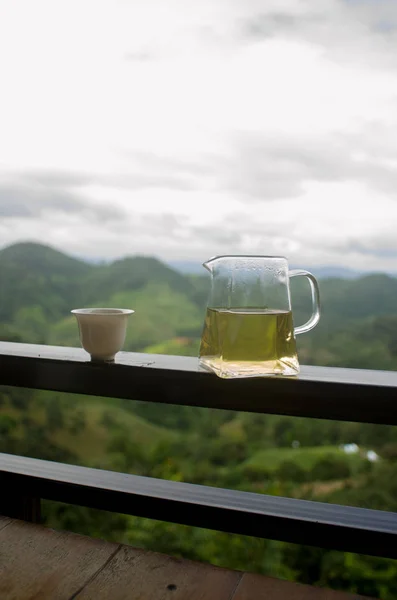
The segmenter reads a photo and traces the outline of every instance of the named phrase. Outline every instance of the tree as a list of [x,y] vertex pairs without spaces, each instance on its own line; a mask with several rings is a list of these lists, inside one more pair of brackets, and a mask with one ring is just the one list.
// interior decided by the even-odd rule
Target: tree
[[308,477],[306,471],[296,463],[292,461],[283,461],[279,467],[276,472],[276,477],[282,480],[295,482],[300,483],[306,481]]
[[311,476],[313,480],[317,480],[324,481],[336,479],[344,479],[350,476],[350,468],[346,460],[329,455],[330,456],[325,456],[315,464],[311,471]]
[[46,409],[46,413],[47,425],[50,431],[53,431],[64,427],[64,422],[63,413],[58,402],[56,401],[51,401],[47,403]]

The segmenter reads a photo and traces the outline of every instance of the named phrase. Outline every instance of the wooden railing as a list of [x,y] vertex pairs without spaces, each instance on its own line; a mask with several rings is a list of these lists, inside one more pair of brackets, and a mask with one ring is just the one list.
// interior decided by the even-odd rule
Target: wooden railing
[[[53,500],[139,516],[253,536],[387,557],[397,558],[397,514],[393,513],[202,486],[137,476],[2,454],[0,458],[0,514],[34,520],[38,518],[40,499]],[[120,353],[115,364],[97,364],[88,362],[84,350],[8,343],[0,343],[0,384],[5,385],[155,402],[264,413],[397,425],[397,373],[316,367],[303,367],[299,378],[283,378],[222,380],[199,369],[196,358]]]

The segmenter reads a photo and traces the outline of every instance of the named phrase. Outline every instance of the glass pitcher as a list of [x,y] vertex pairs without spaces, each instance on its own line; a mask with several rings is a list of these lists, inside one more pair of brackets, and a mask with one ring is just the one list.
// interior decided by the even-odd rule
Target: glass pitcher
[[[320,306],[318,282],[312,274],[304,270],[289,270],[287,258],[275,256],[218,256],[202,264],[211,274],[211,290],[204,325],[199,354],[201,366],[223,378],[252,377],[275,375],[293,376],[299,374],[299,365],[296,348],[295,335],[307,332],[316,326],[320,317]],[[294,328],[292,316],[289,279],[298,276],[307,277],[310,285],[313,308],[312,316],[304,325]]]

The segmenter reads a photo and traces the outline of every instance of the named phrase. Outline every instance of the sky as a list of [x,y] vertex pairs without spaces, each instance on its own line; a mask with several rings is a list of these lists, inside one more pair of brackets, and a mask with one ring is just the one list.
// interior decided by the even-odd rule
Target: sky
[[0,246],[27,240],[43,242],[80,257],[110,259],[131,254],[151,254],[166,260],[202,261],[216,254],[285,254],[295,266],[338,265],[363,270],[397,270],[397,0],[37,0],[0,0]]

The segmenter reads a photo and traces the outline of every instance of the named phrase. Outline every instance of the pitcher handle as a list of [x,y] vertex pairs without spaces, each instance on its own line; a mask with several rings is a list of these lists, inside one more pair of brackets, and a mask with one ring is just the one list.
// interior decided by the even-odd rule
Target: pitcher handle
[[297,269],[289,271],[289,277],[303,276],[307,278],[309,282],[310,286],[312,300],[313,310],[312,314],[309,320],[304,324],[294,329],[294,334],[297,335],[308,332],[312,329],[318,324],[320,317],[320,298],[318,282],[317,281],[313,274],[305,270]]

